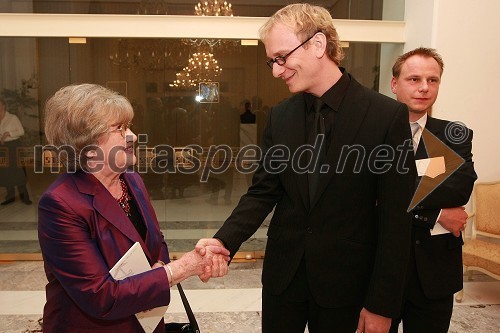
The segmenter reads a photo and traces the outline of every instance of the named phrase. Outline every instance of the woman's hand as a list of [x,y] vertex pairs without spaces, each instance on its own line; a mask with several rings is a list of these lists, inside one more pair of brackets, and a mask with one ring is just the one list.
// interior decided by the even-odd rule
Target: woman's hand
[[211,267],[203,274],[199,276],[200,280],[206,283],[212,277],[221,277],[226,275],[228,271],[228,263],[230,259],[230,252],[225,248],[223,243],[219,239],[212,238],[208,238],[204,239],[200,239],[195,246],[195,250],[202,255],[204,255],[207,253],[225,250],[219,254],[225,257],[216,256],[213,257]]
[[159,267],[163,267],[165,264],[165,263],[161,261],[157,261],[152,267],[152,269],[159,268]]
[[[173,281],[170,281],[171,285],[178,283],[191,276],[197,275],[206,279],[207,282],[210,277],[219,277],[227,274],[227,264],[229,260],[229,251],[222,247],[218,246],[207,246],[203,256],[196,249],[186,253],[179,259],[170,263],[169,264],[173,274]],[[166,266],[163,268],[166,270],[170,280],[172,276]]]
[[[204,273],[199,276],[200,280],[206,283],[212,277],[221,277],[225,276],[228,272],[228,263],[230,259],[229,255],[217,254],[213,254],[213,246],[207,246],[203,252],[205,253],[205,256],[212,255],[212,262],[211,266],[207,267]],[[215,247],[218,248],[220,247]]]

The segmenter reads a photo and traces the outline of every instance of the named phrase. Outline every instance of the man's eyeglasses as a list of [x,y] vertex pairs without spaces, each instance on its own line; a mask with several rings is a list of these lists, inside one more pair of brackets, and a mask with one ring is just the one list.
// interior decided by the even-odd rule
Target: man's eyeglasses
[[117,132],[121,132],[119,133],[123,136],[121,137],[125,137],[127,130],[131,128],[133,125],[132,123],[128,123],[126,124],[122,124],[118,126],[118,128],[111,130],[108,131],[108,133]]
[[290,56],[291,54],[304,45],[310,40],[318,33],[322,31],[317,31],[317,32],[312,35],[312,36],[308,38],[302,43],[298,46],[289,52],[285,55],[281,56],[277,56],[273,59],[269,59],[266,63],[272,70],[273,68],[274,62],[280,66],[283,66],[286,62],[286,58]]

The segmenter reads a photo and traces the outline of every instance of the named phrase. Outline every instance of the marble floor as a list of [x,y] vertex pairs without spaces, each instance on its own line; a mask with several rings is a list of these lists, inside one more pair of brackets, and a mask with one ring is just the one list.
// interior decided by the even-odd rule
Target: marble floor
[[[248,178],[235,173],[232,177],[221,178],[218,186],[202,184],[186,187],[181,193],[165,185],[155,190],[155,182],[163,183],[161,179],[150,179],[147,183],[156,212],[171,252],[183,252],[191,250],[198,239],[204,237],[211,237],[229,215],[248,185]],[[182,283],[203,333],[239,332],[244,333],[260,332],[261,323],[261,281],[262,259],[252,259],[240,263],[233,262],[229,273],[226,277],[212,280],[205,284],[193,277]],[[42,261],[3,261],[0,255],[0,333],[39,332],[38,320],[41,316],[45,299],[44,289],[46,282]],[[456,333],[480,333],[500,331],[500,282],[482,274],[474,274],[474,280],[464,282],[465,295],[463,302],[455,305],[451,326],[449,332]],[[6,206],[0,206],[0,254],[20,253],[40,253],[37,237],[37,203],[44,186],[40,185],[37,191],[33,183],[30,188],[33,205],[25,205],[19,201]],[[253,258],[259,258],[257,253],[265,250],[268,221],[265,221],[253,237],[242,245],[241,251],[253,253]],[[187,321],[178,293],[174,291],[171,303],[165,317],[165,321]],[[0,199],[4,197],[3,189],[0,188]]]
[[[261,310],[261,285],[260,278],[263,260],[252,260],[246,263],[232,263],[229,275],[223,278],[210,280],[207,284],[201,282],[196,278],[191,278],[183,282],[183,286],[203,333],[239,332],[248,333],[260,332]],[[39,329],[38,320],[41,316],[45,299],[44,288],[46,282],[41,261],[17,261],[13,262],[0,262],[0,332],[5,333],[35,332]],[[473,280],[464,282],[465,295],[462,303],[455,304],[450,333],[480,333],[500,331],[500,282],[480,273],[474,275]],[[172,300],[165,317],[165,321],[187,321],[178,292],[174,292]]]

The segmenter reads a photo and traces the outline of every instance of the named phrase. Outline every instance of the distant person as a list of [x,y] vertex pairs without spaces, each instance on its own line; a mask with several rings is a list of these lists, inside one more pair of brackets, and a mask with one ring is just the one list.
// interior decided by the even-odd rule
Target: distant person
[[251,103],[249,102],[245,102],[244,105],[244,111],[240,116],[240,120],[242,124],[255,124],[256,122],[256,115],[252,112],[251,107]]
[[[129,127],[134,115],[132,107],[126,98],[101,86],[93,84],[83,84],[64,87],[48,100],[45,109],[45,131],[48,143],[56,147],[71,147],[67,154],[59,154],[63,163],[77,168],[76,172],[63,174],[45,191],[39,202],[38,235],[48,282],[46,289],[46,302],[43,313],[43,329],[45,333],[143,332],[135,313],[170,304],[171,287],[189,277],[198,275],[202,279],[224,275],[227,271],[228,251],[220,247],[211,247],[205,252],[189,251],[178,260],[170,262],[168,249],[148,194],[140,176],[127,169],[135,163],[134,142],[138,139]],[[136,241],[140,243],[152,270],[118,281],[111,276],[109,271]],[[154,333],[165,333],[165,327],[162,320],[155,329]]]
[[0,97],[0,148],[6,148],[5,154],[8,159],[8,166],[4,167],[0,167],[0,186],[6,187],[6,196],[4,201],[0,203],[2,205],[7,205],[15,201],[15,187],[17,186],[20,198],[22,202],[28,205],[32,205],[26,185],[26,173],[24,168],[18,165],[17,156],[17,148],[21,146],[20,137],[24,135],[25,132],[21,123],[17,116],[7,112],[7,105],[5,100]]
[[[467,214],[462,206],[468,202],[477,176],[474,170],[472,158],[472,131],[460,124],[431,117],[432,109],[438,95],[444,64],[440,55],[433,49],[420,47],[406,53],[398,58],[393,67],[393,77],[391,83],[392,92],[396,94],[397,100],[408,105],[410,126],[412,129],[416,160],[423,160],[434,157],[429,155],[429,144],[424,141],[423,130],[428,131],[464,159],[464,163],[455,171],[441,182],[412,212],[412,245],[405,297],[400,316],[393,321],[390,333],[397,333],[399,324],[402,320],[404,333],[447,333],[453,311],[453,294],[463,288],[462,246],[463,242],[461,233],[465,230]],[[454,128],[465,134],[462,141],[453,137],[449,128]],[[440,225],[450,233],[431,235],[431,231]]]
[[[342,332],[388,333],[392,318],[399,316],[404,288],[404,280],[410,247],[411,220],[407,211],[413,191],[415,166],[410,146],[410,132],[408,126],[408,113],[405,105],[359,84],[340,64],[343,57],[342,47],[330,13],[323,7],[306,4],[291,4],[276,12],[259,31],[268,59],[267,63],[273,76],[282,80],[294,95],[271,108],[264,134],[261,160],[250,187],[214,238],[200,240],[196,246],[199,250],[208,245],[225,246],[233,257],[242,244],[256,232],[268,215],[274,210],[269,226],[262,278],[262,332],[267,333],[291,333],[304,332],[306,324],[310,333]],[[385,169],[381,172],[379,163],[359,156],[381,148],[393,151],[391,162],[384,161]],[[314,145],[314,154],[306,154],[296,157],[307,145]],[[358,151],[348,157],[341,153],[346,148]],[[310,170],[303,170],[309,162]],[[405,152],[404,145],[411,151]]]

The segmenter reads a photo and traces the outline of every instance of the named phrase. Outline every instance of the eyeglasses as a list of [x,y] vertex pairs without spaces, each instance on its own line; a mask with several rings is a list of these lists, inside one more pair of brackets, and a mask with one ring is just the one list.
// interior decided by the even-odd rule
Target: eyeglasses
[[118,128],[111,130],[110,130],[106,133],[119,132],[123,136],[121,137],[125,137],[127,130],[131,128],[134,125],[130,122],[126,124],[122,124],[118,126]]
[[298,46],[289,52],[285,55],[281,56],[277,56],[273,59],[269,59],[266,63],[272,70],[273,68],[274,62],[280,66],[283,66],[286,62],[286,58],[288,57],[294,52],[302,46],[304,45],[310,40],[318,33],[322,31],[317,31],[317,32],[312,35],[312,36],[308,38],[302,43]]

